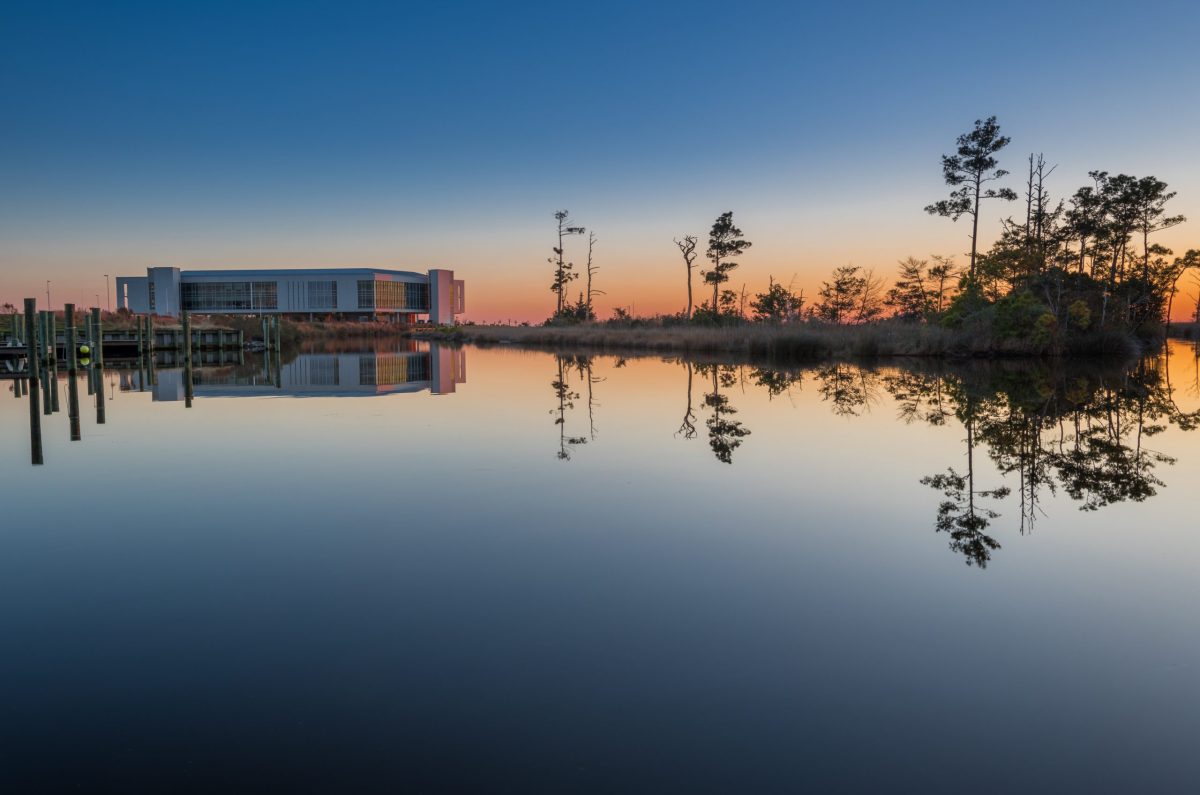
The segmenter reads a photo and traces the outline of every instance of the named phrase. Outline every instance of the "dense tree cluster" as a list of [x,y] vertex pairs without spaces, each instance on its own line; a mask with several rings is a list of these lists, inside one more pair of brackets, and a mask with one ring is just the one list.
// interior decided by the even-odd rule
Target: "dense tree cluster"
[[[693,276],[701,242],[694,234],[674,239],[685,266],[687,302],[680,314],[659,318],[660,322],[732,326],[749,322],[784,323],[865,324],[883,320],[944,325],[1000,340],[1023,339],[1041,351],[1065,350],[1080,339],[1118,335],[1160,336],[1169,321],[1184,274],[1200,267],[1200,249],[1178,255],[1155,241],[1156,234],[1187,220],[1169,208],[1176,194],[1158,177],[1089,171],[1090,183],[1056,201],[1047,182],[1056,169],[1040,154],[1029,154],[1022,195],[1000,183],[1011,173],[1000,166],[999,156],[1011,143],[994,116],[976,121],[972,129],[958,137],[953,153],[942,156],[942,175],[950,194],[924,208],[928,213],[953,220],[970,219],[970,249],[962,267],[952,257],[904,258],[890,287],[870,268],[853,265],[837,266],[807,306],[804,296],[770,276],[766,291],[752,295],[731,285],[731,275],[752,244],[734,222],[732,212],[721,213],[712,225],[704,253],[711,265],[699,273],[712,296],[696,306],[693,295]],[[563,211],[555,212],[557,243],[553,248],[555,312],[551,322],[594,321],[593,236],[588,239],[587,289],[572,303],[566,288],[579,275],[564,254],[564,239],[586,232]],[[1021,200],[1023,216],[1000,219],[998,236],[989,249],[981,245],[987,207]],[[634,320],[632,311],[622,308],[613,315],[619,323]]]

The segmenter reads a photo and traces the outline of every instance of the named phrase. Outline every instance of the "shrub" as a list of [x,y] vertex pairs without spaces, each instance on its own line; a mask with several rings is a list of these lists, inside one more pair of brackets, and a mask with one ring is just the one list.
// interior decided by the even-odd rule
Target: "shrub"
[[1091,324],[1092,314],[1088,303],[1078,298],[1068,306],[1068,321],[1070,326],[1081,331],[1089,328]]

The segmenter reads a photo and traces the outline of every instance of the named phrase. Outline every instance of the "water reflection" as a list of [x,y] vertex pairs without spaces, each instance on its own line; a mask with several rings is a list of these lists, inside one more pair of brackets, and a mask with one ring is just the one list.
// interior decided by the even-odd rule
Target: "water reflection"
[[[1016,362],[908,363],[877,368],[838,362],[810,369],[752,368],[746,380],[737,366],[678,361],[686,373],[684,411],[675,436],[688,440],[697,435],[693,393],[694,375],[712,379],[703,399],[710,448],[717,460],[728,465],[750,431],[739,420],[726,392],[740,382],[762,390],[769,399],[801,393],[807,377],[832,415],[848,418],[862,417],[890,397],[899,422],[940,427],[956,421],[963,431],[961,462],[949,462],[945,470],[918,478],[920,483],[942,493],[932,522],[936,531],[950,536],[949,547],[969,565],[985,567],[1001,543],[986,531],[1010,503],[1018,534],[1030,533],[1043,513],[1042,498],[1062,492],[1088,512],[1116,503],[1145,501],[1164,485],[1155,470],[1176,460],[1152,448],[1151,441],[1170,426],[1186,433],[1200,427],[1200,411],[1181,410],[1175,399],[1168,356],[1159,354],[1127,365],[1084,363]],[[1196,363],[1187,390],[1200,397],[1200,344],[1189,348]],[[990,461],[989,475],[1000,482],[981,484],[977,457],[982,451]]]
[[571,458],[571,447],[586,444],[589,440],[587,436],[567,434],[568,416],[575,408],[575,401],[581,397],[580,393],[574,389],[571,382],[572,370],[575,370],[582,383],[586,383],[588,392],[588,419],[590,428],[594,429],[594,406],[592,394],[591,357],[555,355],[556,376],[551,383],[556,405],[550,411],[558,432],[558,449],[555,456],[560,460],[568,462]]
[[[23,370],[5,378],[13,395],[28,402],[31,464],[44,464],[42,417],[58,414],[60,381],[66,381],[68,436],[72,442],[83,440],[81,378],[88,397],[93,399],[96,426],[107,424],[107,402],[114,399],[118,386],[121,392],[150,392],[153,402],[184,402],[189,409],[195,397],[313,396],[347,397],[428,391],[436,395],[453,393],[458,385],[466,382],[466,353],[459,348],[408,343],[403,350],[331,353],[293,353],[285,362],[281,356],[246,356],[243,351],[196,351],[194,359],[169,351],[126,360],[114,360],[107,372],[103,362],[66,356],[64,373],[52,360],[39,362],[32,375]],[[110,376],[106,395],[106,373]],[[592,403],[589,387],[589,416]]]
[[414,346],[410,350],[330,353],[299,353],[287,358],[276,355],[228,357],[211,351],[207,363],[179,368],[155,367],[151,378],[143,368],[124,370],[120,375],[121,391],[151,391],[153,401],[173,402],[196,397],[250,397],[271,395],[345,397],[429,391],[433,394],[450,394],[466,379],[466,354],[464,350],[440,346]]
[[709,445],[718,461],[732,465],[734,451],[742,444],[742,439],[751,432],[739,421],[732,418],[738,413],[727,396],[721,392],[721,388],[730,389],[738,383],[736,367],[713,364],[697,367],[703,376],[706,370],[711,379],[711,391],[705,393],[703,405],[711,411],[711,416],[704,421],[708,431]]
[[[1146,501],[1164,487],[1160,469],[1176,462],[1153,443],[1168,427],[1184,433],[1200,428],[1200,410],[1184,410],[1177,400],[1180,395],[1200,396],[1200,357],[1197,346],[1174,348],[1190,354],[1191,375],[1173,384],[1170,357],[1161,354],[1126,364],[1026,362],[911,362],[874,367],[834,362],[811,368],[750,367],[722,362],[666,359],[653,365],[685,393],[671,413],[670,435],[685,443],[699,437],[702,420],[709,453],[719,463],[732,467],[744,445],[754,439],[736,404],[764,397],[767,406],[782,398],[768,418],[752,410],[748,416],[769,439],[807,391],[814,399],[805,404],[851,423],[864,421],[886,405],[900,424],[961,429],[956,449],[935,472],[914,473],[913,484],[934,490],[940,498],[930,506],[932,529],[948,538],[950,549],[970,566],[985,568],[1001,548],[996,527],[1027,535],[1047,516],[1042,503],[1060,493],[1084,511],[1097,511],[1114,504]],[[301,396],[349,397],[426,391],[436,395],[452,393],[466,381],[466,350],[407,342],[399,349],[264,356],[198,351],[192,368],[163,351],[158,357],[111,363],[110,375],[124,393],[149,392],[153,401],[170,402],[212,397]],[[596,443],[604,408],[597,395],[601,384],[625,368],[626,360],[600,356],[560,354],[549,357],[555,458],[567,463],[585,446]],[[69,356],[66,375],[47,369],[32,379],[11,380],[13,394],[29,401],[32,461],[42,461],[40,416],[56,414],[61,380],[66,380],[69,439],[82,439],[80,377],[95,399],[96,425],[106,423],[105,372],[98,363],[77,363]],[[611,423],[630,423],[632,416],[617,416]],[[900,470],[908,464],[900,456],[891,465]]]
[[[1174,464],[1174,459],[1149,447],[1153,438],[1171,425],[1185,432],[1196,429],[1200,412],[1184,412],[1174,402],[1167,375],[1167,358],[1144,359],[1131,368],[1106,372],[998,365],[969,373],[924,375],[909,373],[882,378],[886,388],[901,396],[902,417],[910,421],[919,418],[932,424],[945,422],[949,411],[965,428],[966,473],[960,475],[954,468],[923,478],[921,482],[943,492],[947,499],[938,508],[936,528],[951,535],[951,548],[964,555],[969,564],[984,566],[999,544],[983,532],[1000,512],[977,505],[977,497],[1000,501],[1016,493],[1017,528],[1022,535],[1034,528],[1043,494],[1062,490],[1084,510],[1093,511],[1115,503],[1146,500],[1164,484],[1155,471],[1157,466]],[[982,445],[998,473],[1013,484],[977,489],[974,460],[978,445]]]

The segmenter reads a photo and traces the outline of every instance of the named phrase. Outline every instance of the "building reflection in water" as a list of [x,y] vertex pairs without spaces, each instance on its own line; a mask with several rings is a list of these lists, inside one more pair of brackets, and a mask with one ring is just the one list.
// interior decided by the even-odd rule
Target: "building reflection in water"
[[[192,375],[193,394],[197,397],[244,397],[277,395],[304,396],[361,396],[428,391],[436,395],[455,393],[458,384],[466,382],[466,350],[440,346],[414,346],[414,350],[343,353],[301,353],[276,365],[270,357],[247,358],[244,364],[217,364],[194,367]],[[145,391],[151,392],[153,401],[184,401],[186,392],[186,375],[184,369],[157,369],[153,383],[145,383]],[[121,371],[121,391],[142,391],[141,371]]]

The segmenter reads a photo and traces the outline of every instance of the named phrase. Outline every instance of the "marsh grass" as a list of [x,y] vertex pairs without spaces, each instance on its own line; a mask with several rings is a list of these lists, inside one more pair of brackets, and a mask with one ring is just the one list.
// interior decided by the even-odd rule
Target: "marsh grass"
[[752,324],[720,327],[638,324],[634,325],[584,324],[569,326],[464,326],[450,329],[416,332],[420,338],[488,345],[507,344],[553,350],[586,350],[602,352],[635,352],[731,355],[778,362],[819,360],[832,358],[865,359],[884,357],[1014,357],[1084,355],[1127,357],[1138,353],[1142,347],[1134,337],[1116,332],[1096,332],[1047,344],[1020,338],[1001,338],[977,331],[955,330],[929,325],[889,321],[862,325],[838,325],[815,323],[784,325]]

